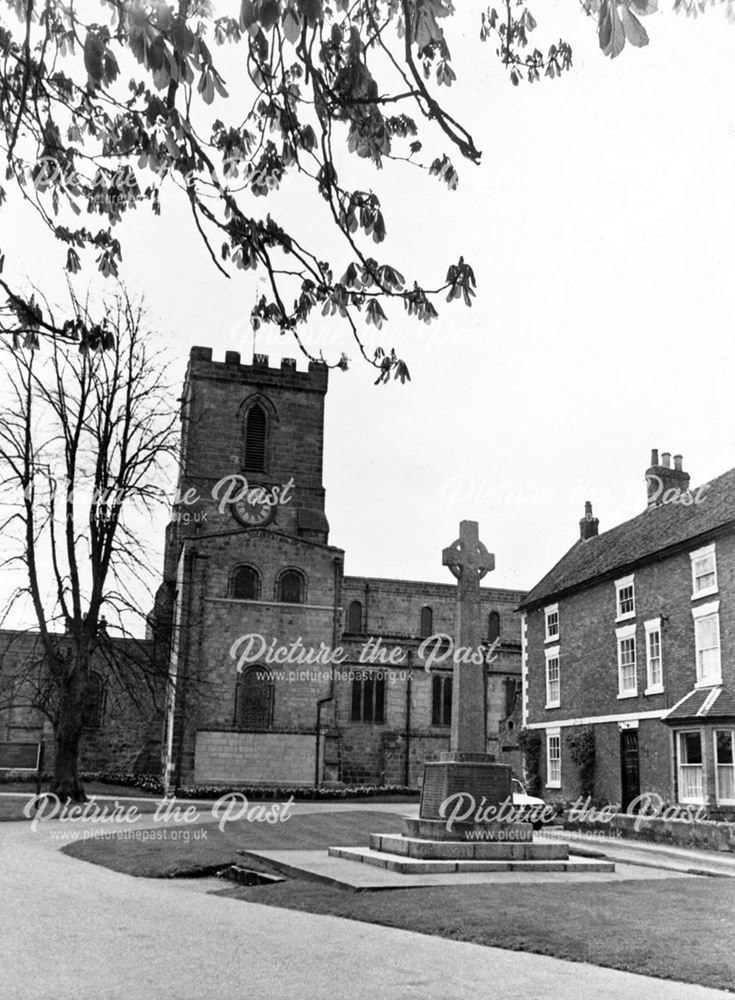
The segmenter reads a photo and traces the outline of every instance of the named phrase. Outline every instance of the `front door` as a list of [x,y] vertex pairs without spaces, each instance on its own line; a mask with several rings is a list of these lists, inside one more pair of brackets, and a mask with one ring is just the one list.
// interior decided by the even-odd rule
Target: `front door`
[[638,729],[627,729],[622,731],[620,735],[621,747],[621,771],[622,799],[621,807],[624,812],[630,803],[640,795],[639,759]]

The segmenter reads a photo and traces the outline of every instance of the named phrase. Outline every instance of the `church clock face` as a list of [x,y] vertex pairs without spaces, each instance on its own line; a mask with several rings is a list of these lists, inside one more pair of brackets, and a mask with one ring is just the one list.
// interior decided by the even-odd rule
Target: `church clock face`
[[275,515],[276,507],[272,497],[272,492],[267,486],[261,486],[250,489],[241,499],[233,503],[232,510],[234,518],[243,526],[248,528],[263,527],[271,523]]

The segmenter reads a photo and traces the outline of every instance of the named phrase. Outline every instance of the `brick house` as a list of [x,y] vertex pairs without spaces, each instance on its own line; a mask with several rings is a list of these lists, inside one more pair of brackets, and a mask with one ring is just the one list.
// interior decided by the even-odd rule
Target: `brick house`
[[[327,367],[313,362],[305,373],[287,359],[273,369],[265,356],[255,355],[252,365],[242,365],[239,354],[227,351],[224,361],[212,361],[212,349],[197,347],[192,350],[182,395],[182,441],[178,502],[167,530],[164,576],[150,620],[151,635],[171,636],[171,669],[178,682],[165,719],[164,764],[169,780],[200,784],[333,781],[417,784],[423,763],[448,748],[451,707],[451,660],[435,653],[432,673],[425,670],[431,651],[423,641],[435,633],[454,634],[455,585],[345,576],[345,552],[330,543],[322,474]],[[488,749],[518,766],[520,761],[511,718],[520,681],[520,628],[515,609],[524,594],[485,586],[481,591],[487,646],[494,649],[486,674]],[[241,499],[234,485],[233,475],[246,478],[249,492]],[[341,650],[339,662],[326,662],[328,650]]]
[[733,752],[735,740],[735,468],[692,492],[681,457],[655,451],[646,474],[647,507],[640,515],[601,534],[588,502],[577,542],[521,602],[523,646],[522,718],[525,729],[542,733],[541,771],[544,793],[550,800],[575,800],[581,791],[578,769],[567,737],[591,726],[595,745],[594,797],[626,807],[639,793],[654,792],[670,803],[701,803],[716,811],[735,807]]

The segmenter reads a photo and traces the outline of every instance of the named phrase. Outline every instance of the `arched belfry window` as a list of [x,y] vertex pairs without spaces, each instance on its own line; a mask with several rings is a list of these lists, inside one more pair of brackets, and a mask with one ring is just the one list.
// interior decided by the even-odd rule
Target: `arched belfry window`
[[230,596],[235,599],[246,600],[258,600],[260,596],[260,579],[257,570],[250,566],[239,566],[234,571],[232,575],[230,587]]
[[431,607],[426,606],[421,609],[420,620],[420,637],[426,637],[433,635],[433,611]]
[[298,604],[304,603],[305,599],[305,583],[303,575],[298,570],[286,570],[279,576],[277,591],[277,598],[280,602]]
[[267,420],[265,410],[259,403],[255,403],[246,414],[245,439],[245,469],[254,472],[265,472],[266,440]]
[[500,619],[497,611],[493,611],[489,613],[488,620],[488,639],[492,642],[498,639],[500,635]]
[[353,600],[348,606],[347,623],[346,631],[349,633],[358,633],[362,632],[362,606],[361,602],[357,600]]
[[85,693],[82,709],[82,727],[88,729],[101,727],[104,706],[104,682],[100,673],[94,671],[90,673]]
[[273,678],[271,673],[266,667],[254,665],[244,671],[236,686],[235,724],[238,729],[249,730],[267,729],[272,725],[273,711]]

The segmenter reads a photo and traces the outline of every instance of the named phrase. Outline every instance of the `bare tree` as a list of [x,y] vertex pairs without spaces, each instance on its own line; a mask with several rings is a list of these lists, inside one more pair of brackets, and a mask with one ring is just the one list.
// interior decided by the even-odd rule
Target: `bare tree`
[[[4,514],[0,523],[5,568],[22,568],[22,584],[15,591],[11,605],[30,600],[38,630],[39,655],[29,659],[23,680],[34,707],[45,713],[53,725],[55,742],[54,774],[51,791],[66,799],[85,800],[77,772],[84,712],[93,662],[102,662],[134,696],[160,682],[162,670],[144,643],[113,639],[111,632],[126,634],[148,604],[153,568],[145,539],[145,522],[166,499],[167,465],[176,448],[176,417],[163,356],[152,351],[142,308],[121,288],[106,306],[105,349],[72,351],[60,341],[45,342],[44,349],[5,350],[0,386],[0,487],[4,494]],[[74,298],[73,306],[82,323],[88,323],[87,309]]]

